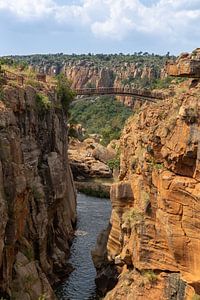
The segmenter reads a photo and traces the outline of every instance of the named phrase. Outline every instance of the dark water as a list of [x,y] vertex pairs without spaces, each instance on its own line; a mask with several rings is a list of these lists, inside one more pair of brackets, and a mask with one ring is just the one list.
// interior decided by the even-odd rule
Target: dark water
[[109,199],[101,199],[87,196],[83,194],[78,194],[78,204],[77,209],[78,215],[78,219],[76,235],[71,248],[71,256],[69,261],[75,269],[70,275],[68,279],[58,287],[56,293],[59,300],[94,300],[99,299],[96,294],[96,290],[94,281],[96,273],[92,262],[91,255],[91,249],[93,249],[95,245],[97,237],[101,230],[106,228],[110,217],[111,209],[111,205]]

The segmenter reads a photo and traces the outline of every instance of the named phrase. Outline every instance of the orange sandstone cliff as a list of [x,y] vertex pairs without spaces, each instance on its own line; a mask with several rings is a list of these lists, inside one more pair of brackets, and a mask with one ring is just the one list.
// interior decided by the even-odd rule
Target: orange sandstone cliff
[[30,86],[24,88],[7,85],[1,88],[1,96],[0,107],[0,214],[1,218],[0,231],[0,297],[25,300],[38,300],[41,295],[45,295],[46,299],[57,299],[50,285],[57,282],[60,276],[69,273],[69,268],[66,264],[69,253],[69,246],[73,233],[73,228],[76,218],[76,200],[71,173],[67,157],[67,121],[56,95],[50,93],[48,94],[52,107],[47,110],[39,106],[36,90]]
[[107,231],[102,232],[95,249],[92,254],[97,271],[96,282],[103,295],[109,289],[114,288],[106,295],[105,300],[120,299],[118,300],[169,299],[187,300],[196,299],[200,293],[200,219],[200,104],[199,100],[200,90],[200,83],[195,82],[195,85],[188,81],[177,86],[174,97],[152,104],[144,104],[138,113],[131,117],[126,125],[121,138],[121,154],[120,181],[112,186],[111,192],[112,210],[110,225]]

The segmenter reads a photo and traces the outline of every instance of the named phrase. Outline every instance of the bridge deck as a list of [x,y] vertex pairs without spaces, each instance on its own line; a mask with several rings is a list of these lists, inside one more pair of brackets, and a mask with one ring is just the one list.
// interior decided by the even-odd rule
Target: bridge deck
[[162,93],[157,92],[153,92],[146,90],[129,89],[109,87],[102,87],[98,88],[91,88],[75,89],[76,95],[84,95],[88,96],[97,95],[111,95],[128,96],[135,97],[139,99],[150,100],[148,101],[153,101],[157,99],[161,100],[164,98],[162,94]]

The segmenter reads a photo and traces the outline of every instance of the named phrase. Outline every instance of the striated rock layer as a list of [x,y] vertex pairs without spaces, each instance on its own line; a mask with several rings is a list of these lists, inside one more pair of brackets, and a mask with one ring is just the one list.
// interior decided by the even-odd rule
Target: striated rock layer
[[198,78],[200,78],[200,48],[196,48],[191,54],[187,53],[182,53],[178,58],[175,63],[173,62],[168,62],[166,65],[165,70],[168,75],[178,77]]
[[118,299],[122,300],[159,299],[196,299],[200,293],[200,224],[199,220],[200,208],[200,106],[199,98],[200,84],[193,87],[188,81],[177,87],[175,96],[158,103],[143,106],[139,113],[130,118],[123,132],[121,139],[121,157],[120,182],[113,185],[111,191],[112,211],[110,232],[102,233],[104,237],[104,251],[98,252],[103,247],[100,239],[93,253],[93,259],[97,269],[97,283],[103,292],[111,287],[105,284],[105,278],[111,280],[110,272],[107,272],[108,266],[120,274],[115,288],[106,295],[105,300]]
[[60,277],[69,273],[69,266],[65,265],[69,254],[69,246],[73,233],[73,226],[76,220],[76,198],[67,156],[67,145],[66,118],[55,95],[49,95],[52,104],[52,108],[45,110],[37,106],[36,99],[36,91],[31,87],[22,88],[7,86],[3,90],[4,100],[0,104],[0,213],[1,217],[0,232],[0,297],[15,299],[32,300],[38,300],[39,296],[45,295],[47,300],[56,298],[51,286],[58,281]]

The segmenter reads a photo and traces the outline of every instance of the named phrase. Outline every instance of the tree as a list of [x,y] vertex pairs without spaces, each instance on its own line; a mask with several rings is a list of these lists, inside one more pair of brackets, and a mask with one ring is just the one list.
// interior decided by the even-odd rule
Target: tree
[[71,89],[71,84],[67,78],[66,78],[64,74],[59,74],[57,77],[57,89],[56,87],[57,94],[64,110],[67,115],[68,115],[68,112],[70,104],[73,100],[75,96],[75,92]]

